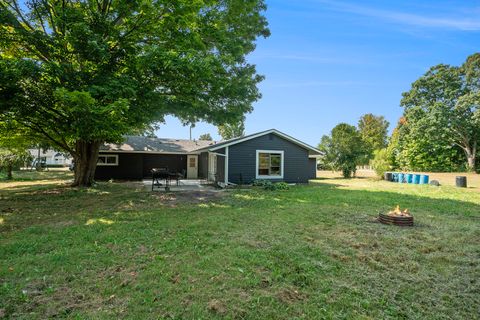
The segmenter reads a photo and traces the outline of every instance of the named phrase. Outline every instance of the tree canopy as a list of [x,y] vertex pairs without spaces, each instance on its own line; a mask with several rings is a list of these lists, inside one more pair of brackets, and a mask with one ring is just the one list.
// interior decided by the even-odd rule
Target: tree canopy
[[206,134],[202,134],[199,136],[199,140],[213,141],[211,140],[213,140],[210,134],[211,133],[204,133]]
[[332,129],[330,136],[323,136],[318,147],[324,154],[324,162],[333,169],[341,171],[345,178],[350,178],[356,171],[356,167],[361,161],[365,154],[365,147],[359,132],[356,127],[345,123],[340,123]]
[[221,124],[223,125],[218,126],[218,132],[222,139],[227,140],[235,138],[244,136],[245,134],[245,120],[243,117],[241,120],[233,122],[227,123]]
[[14,121],[20,126],[30,130],[30,134],[72,155],[75,161],[75,185],[90,185],[93,181],[99,146],[104,142],[116,142],[129,132],[147,129],[152,123],[162,121],[165,115],[174,115],[187,124],[202,120],[218,125],[239,120],[252,109],[252,103],[261,97],[256,85],[263,79],[245,57],[254,50],[256,37],[269,35],[266,19],[262,14],[266,7],[263,1],[221,0],[214,1],[190,0],[171,1],[81,0],[74,1],[36,0],[25,1],[24,6],[13,0],[0,2],[0,121]]
[[33,146],[33,142],[27,138],[24,132],[20,132],[16,131],[17,127],[16,127],[4,122],[0,122],[0,170],[6,171],[8,180],[13,178],[12,172],[14,168],[31,161],[33,158],[27,149]]
[[367,161],[373,158],[375,151],[381,150],[387,146],[388,131],[389,123],[383,116],[377,116],[369,113],[362,116],[359,120],[358,125],[358,129],[361,137],[365,145],[367,154]]
[[413,83],[410,91],[403,93],[401,104],[404,108],[404,116],[406,120],[403,130],[401,142],[405,145],[402,152],[410,152],[407,158],[412,159],[422,154],[428,155],[437,152],[444,157],[444,161],[450,162],[455,155],[457,147],[463,150],[466,161],[466,167],[470,170],[475,170],[476,157],[478,150],[478,144],[480,140],[480,53],[469,56],[463,65],[458,67],[442,64],[432,67],[428,72]]

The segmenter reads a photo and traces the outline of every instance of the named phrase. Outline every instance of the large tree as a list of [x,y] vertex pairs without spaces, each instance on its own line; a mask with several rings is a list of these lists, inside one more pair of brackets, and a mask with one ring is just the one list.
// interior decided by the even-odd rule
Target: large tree
[[437,128],[437,125],[432,125],[435,120],[419,108],[415,108],[408,111],[408,118],[402,117],[398,125],[393,132],[388,149],[390,154],[394,160],[392,163],[402,170],[428,171],[441,172],[457,171],[465,168],[463,152],[460,148],[453,143],[443,128]]
[[387,146],[388,131],[389,123],[383,116],[377,116],[369,113],[362,116],[359,120],[358,125],[358,129],[362,139],[364,141],[367,153],[367,161],[373,158],[375,151],[381,150]]
[[343,176],[346,178],[350,178],[352,174],[355,174],[357,166],[365,155],[366,150],[365,145],[356,127],[345,123],[340,123],[332,129],[330,136],[323,136],[319,145],[319,149],[324,153],[324,160],[326,165],[336,170],[342,171]]
[[[424,75],[412,84],[411,90],[403,94],[401,104],[405,109],[404,114],[407,126],[412,129],[421,128],[418,132],[421,137],[433,141],[440,139],[448,145],[455,145],[462,149],[465,155],[468,169],[474,171],[480,136],[480,54],[477,53],[467,58],[466,62],[459,67],[442,64],[433,67]],[[431,151],[424,148],[425,153]]]
[[252,103],[261,97],[256,85],[263,79],[244,58],[254,50],[256,37],[269,35],[266,19],[261,13],[266,9],[263,0],[189,0],[167,1],[103,0],[30,0],[23,3],[13,0],[0,0],[0,73],[8,84],[0,86],[0,119],[14,119],[22,126],[30,129],[37,137],[72,155],[76,164],[74,185],[87,186],[92,184],[100,145],[105,142],[121,141],[123,134],[148,128],[152,123],[162,121],[165,115],[174,115],[187,124],[202,120],[218,125],[238,119],[252,110]]

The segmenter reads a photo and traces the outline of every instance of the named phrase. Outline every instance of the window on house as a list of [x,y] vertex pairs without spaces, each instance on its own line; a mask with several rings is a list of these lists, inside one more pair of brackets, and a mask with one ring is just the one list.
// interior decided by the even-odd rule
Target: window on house
[[191,168],[195,168],[196,166],[196,158],[194,157],[190,157],[189,160],[189,167]]
[[283,151],[271,151],[257,150],[257,178],[283,178]]
[[98,166],[117,166],[118,164],[118,155],[99,155],[97,163]]

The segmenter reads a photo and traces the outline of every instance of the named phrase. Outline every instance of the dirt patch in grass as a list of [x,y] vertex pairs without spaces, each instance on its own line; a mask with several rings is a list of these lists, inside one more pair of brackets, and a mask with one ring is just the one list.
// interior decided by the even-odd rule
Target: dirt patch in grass
[[213,299],[209,301],[207,305],[208,310],[214,313],[218,314],[223,315],[227,313],[227,308],[225,304],[221,301],[216,299]]
[[307,298],[305,294],[301,293],[298,289],[294,288],[284,288],[277,293],[277,298],[282,302],[286,304],[290,304],[295,303],[298,301],[304,300]]
[[170,206],[176,206],[180,204],[185,204],[189,205],[194,204],[211,203],[223,199],[227,194],[227,192],[223,190],[203,190],[201,191],[181,191],[172,193],[152,194],[151,197],[161,202]]

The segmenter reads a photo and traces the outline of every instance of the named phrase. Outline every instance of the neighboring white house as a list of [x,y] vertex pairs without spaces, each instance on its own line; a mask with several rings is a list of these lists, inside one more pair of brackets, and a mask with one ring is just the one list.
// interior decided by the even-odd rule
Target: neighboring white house
[[[48,165],[63,165],[67,166],[71,164],[72,163],[72,159],[66,155],[62,153],[55,150],[50,149],[46,150],[40,149],[40,160]],[[29,149],[30,154],[36,159],[39,157],[39,150],[37,149]]]

